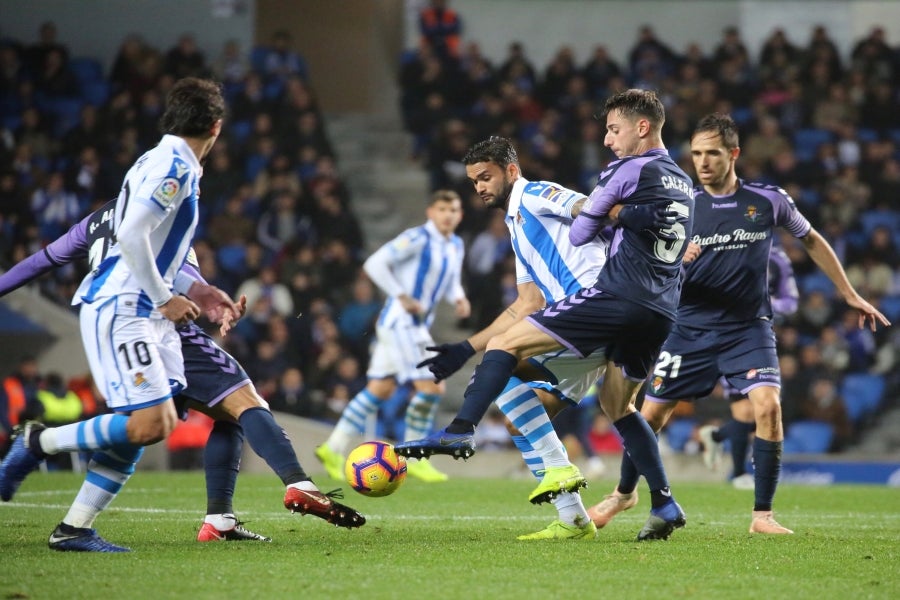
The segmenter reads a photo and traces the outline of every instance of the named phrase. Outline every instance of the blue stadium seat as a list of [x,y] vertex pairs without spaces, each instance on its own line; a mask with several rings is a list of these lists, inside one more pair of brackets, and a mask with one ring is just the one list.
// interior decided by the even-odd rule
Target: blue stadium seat
[[821,292],[829,298],[833,298],[835,294],[835,287],[827,275],[819,271],[817,271],[808,275],[798,278],[798,285],[802,293],[805,295],[815,291]]
[[831,446],[834,435],[834,427],[829,423],[814,421],[799,421],[790,425],[787,430],[783,446],[783,452],[787,454],[804,453],[826,453]]
[[68,68],[82,85],[103,80],[103,69],[101,63],[94,58],[82,57],[71,59],[68,64]]
[[269,48],[262,46],[257,46],[252,49],[250,55],[250,61],[252,69],[260,73],[265,73],[265,64],[270,51]]
[[62,135],[80,121],[80,114],[84,103],[81,98],[58,98],[47,101],[47,111],[52,114],[54,121],[54,130],[57,135]]
[[107,81],[101,80],[100,81],[88,82],[82,85],[81,90],[81,97],[85,103],[97,107],[101,107],[108,101],[111,90],[110,84]]
[[877,130],[873,129],[865,128],[859,128],[856,133],[856,137],[858,141],[863,143],[876,141],[880,139],[880,136]]
[[680,418],[671,420],[665,427],[666,438],[670,447],[677,452],[682,452],[690,439],[696,426],[696,422],[692,419],[686,419]]
[[894,232],[900,225],[900,212],[887,210],[866,211],[860,215],[860,222],[866,235],[870,236],[874,230],[880,227],[885,227]]
[[799,129],[794,134],[794,151],[799,161],[806,162],[812,161],[815,157],[816,153],[821,145],[832,141],[832,133],[826,130],[816,129]]
[[846,375],[840,386],[840,392],[849,417],[853,422],[857,422],[876,411],[880,405],[883,397],[886,385],[883,376],[860,373]]
[[900,321],[900,295],[893,295],[891,296],[887,296],[881,299],[878,304],[879,310],[890,320],[895,323]]

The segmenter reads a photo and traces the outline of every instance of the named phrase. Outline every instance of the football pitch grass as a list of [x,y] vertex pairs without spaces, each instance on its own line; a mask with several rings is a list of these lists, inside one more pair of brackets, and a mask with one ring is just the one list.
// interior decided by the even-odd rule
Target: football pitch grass
[[[281,507],[282,487],[273,475],[240,475],[234,507],[249,529],[273,537],[273,542],[196,543],[195,538],[206,507],[202,474],[138,472],[96,526],[105,538],[133,549],[127,554],[58,553],[47,549],[47,538],[66,511],[82,480],[71,473],[34,474],[25,482],[13,502],[0,504],[0,599],[175,598],[409,598],[524,599],[569,598],[900,598],[900,490],[883,487],[853,486],[814,487],[781,485],[775,513],[780,522],[796,531],[794,536],[760,536],[747,533],[753,494],[722,484],[675,484],[675,495],[686,511],[689,523],[666,541],[634,542],[650,508],[646,493],[637,507],[616,517],[593,541],[520,542],[516,535],[541,529],[556,516],[551,505],[533,506],[526,501],[534,482],[524,479],[456,479],[436,485],[409,480],[392,497],[366,498],[345,487],[345,502],[367,515],[368,523],[359,530],[338,529],[315,517],[292,515]],[[584,493],[586,505],[595,503],[613,488],[612,479],[594,481]],[[321,474],[316,479],[323,491],[337,486]]]

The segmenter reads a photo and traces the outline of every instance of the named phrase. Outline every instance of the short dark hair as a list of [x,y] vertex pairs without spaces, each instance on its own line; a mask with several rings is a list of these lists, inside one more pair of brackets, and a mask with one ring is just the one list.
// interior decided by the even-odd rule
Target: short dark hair
[[608,98],[604,104],[602,113],[604,117],[612,111],[618,111],[624,116],[631,119],[637,116],[646,118],[654,129],[660,130],[665,121],[665,108],[654,91],[633,88],[618,93]]
[[719,135],[725,147],[729,150],[739,147],[739,139],[738,128],[735,122],[729,115],[722,113],[712,113],[706,115],[700,119],[693,131],[691,138],[703,132],[711,132]]
[[439,189],[432,193],[427,205],[429,208],[438,202],[444,201],[449,202],[459,201],[461,204],[461,198],[456,191],[444,189]]
[[187,77],[177,81],[168,93],[166,99],[166,109],[159,122],[160,131],[165,134],[171,134],[184,137],[207,137],[215,123],[225,116],[225,103],[220,85],[213,81],[192,77]]
[[470,165],[482,162],[492,162],[504,169],[510,164],[519,164],[517,153],[512,143],[509,139],[499,136],[491,136],[490,138],[477,143],[470,148],[461,160],[464,165]]

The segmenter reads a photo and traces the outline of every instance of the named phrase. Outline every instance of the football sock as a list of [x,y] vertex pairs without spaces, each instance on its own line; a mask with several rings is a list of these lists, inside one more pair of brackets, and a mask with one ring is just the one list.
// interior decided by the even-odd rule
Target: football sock
[[134,472],[136,464],[142,455],[144,447],[129,444],[115,447],[105,451],[94,452],[88,465],[85,479],[76,497],[63,520],[64,524],[79,528],[90,528],[96,518],[113,500]]
[[[515,355],[501,350],[489,350],[484,355],[482,362],[475,370],[474,376],[466,390],[463,403],[457,414],[456,425],[452,424],[447,431],[451,433],[470,433],[483,418],[492,403],[503,391],[518,361]],[[454,431],[451,427],[457,428],[464,427],[466,423],[472,424],[472,430]]]
[[[216,421],[213,427],[204,450],[204,465],[207,496],[207,515],[219,515],[228,514],[233,512],[232,502],[239,470],[244,437],[243,430],[240,425],[229,421]],[[222,529],[217,523],[213,523],[217,528]]]
[[417,440],[425,437],[431,433],[433,427],[438,405],[441,399],[441,395],[417,392],[410,401],[405,416],[405,428],[404,437],[405,441],[413,440]]
[[733,464],[733,470],[732,477],[737,477],[746,473],[746,467],[749,442],[749,435],[755,431],[755,422],[747,422],[732,420],[719,431],[727,428],[726,432],[730,445]]
[[534,477],[539,480],[542,479],[544,466],[542,458],[533,448],[526,438],[521,435],[511,436],[514,444],[520,451],[526,465]]
[[558,511],[559,520],[565,523],[581,527],[586,525],[590,522],[590,518],[584,505],[581,497],[578,492],[561,492],[554,497],[551,502]]
[[106,414],[71,424],[53,428],[49,428],[34,433],[38,440],[30,439],[28,444],[32,448],[38,448],[47,455],[65,452],[91,450],[103,450],[121,446],[130,445],[126,428],[129,417],[121,414]]
[[375,415],[379,409],[380,400],[367,389],[363,389],[345,407],[340,418],[325,443],[332,450],[340,454],[345,453],[354,436],[361,435],[365,432],[366,424],[370,416]]
[[626,451],[622,456],[620,471],[620,479],[616,489],[623,494],[629,494],[633,492],[637,486],[640,478],[640,474],[635,465]]
[[755,511],[767,511],[771,510],[781,470],[783,441],[769,441],[756,437],[753,443],[753,454],[755,470]]
[[272,469],[286,485],[309,479],[299,463],[295,452],[286,433],[275,421],[271,412],[263,407],[253,407],[243,412],[239,418],[239,422],[251,447]]
[[543,405],[533,389],[517,377],[510,377],[505,388],[495,402],[500,410],[528,441],[535,452],[541,456],[545,467],[567,466],[570,464],[563,443],[559,438]]
[[634,412],[618,420],[614,424],[623,439],[625,450],[640,474],[644,476],[651,492],[668,490],[669,485],[659,452],[658,441],[650,426],[639,412]]

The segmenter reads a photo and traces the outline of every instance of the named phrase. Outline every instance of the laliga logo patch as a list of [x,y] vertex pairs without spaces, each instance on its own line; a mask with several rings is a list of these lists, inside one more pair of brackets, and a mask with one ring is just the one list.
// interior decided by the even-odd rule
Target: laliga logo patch
[[135,388],[142,389],[146,389],[150,384],[145,378],[142,372],[138,372],[134,374],[133,384]]
[[749,205],[744,215],[747,220],[754,223],[759,219],[759,214],[756,207],[753,205]]
[[654,393],[658,393],[662,391],[663,387],[663,378],[660,376],[655,376],[651,383],[651,388]]
[[170,205],[180,189],[180,184],[177,179],[167,178],[161,182],[161,183],[152,195],[153,199],[157,201],[161,205],[166,207]]
[[748,379],[752,379],[756,378],[758,373],[756,369],[752,369],[747,372],[746,377]]

